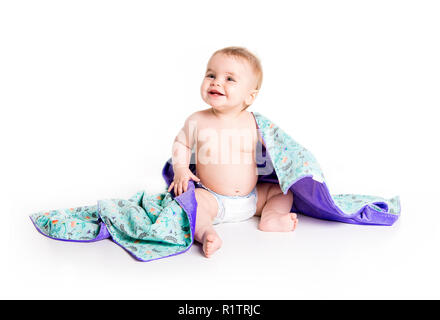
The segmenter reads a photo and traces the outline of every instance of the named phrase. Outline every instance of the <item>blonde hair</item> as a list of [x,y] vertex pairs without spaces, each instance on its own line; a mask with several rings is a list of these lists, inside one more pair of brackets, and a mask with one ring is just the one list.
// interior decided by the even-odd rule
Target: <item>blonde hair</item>
[[243,47],[234,46],[230,46],[222,49],[217,50],[212,56],[218,54],[222,54],[235,57],[244,58],[251,66],[253,70],[257,80],[257,85],[255,89],[260,90],[262,83],[263,77],[263,73],[261,63],[258,57],[252,53],[247,49]]

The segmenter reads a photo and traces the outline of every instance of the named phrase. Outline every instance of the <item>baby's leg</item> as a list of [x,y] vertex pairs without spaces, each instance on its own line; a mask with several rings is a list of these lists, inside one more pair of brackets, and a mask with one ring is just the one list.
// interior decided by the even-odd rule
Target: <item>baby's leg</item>
[[203,245],[203,249],[205,256],[209,258],[216,251],[221,247],[222,242],[220,238],[214,229],[212,223],[217,214],[218,206],[216,198],[208,191],[204,189],[200,188],[196,188],[195,192],[195,196],[197,201],[197,211],[195,233],[195,240]]
[[293,201],[293,195],[290,190],[284,195],[279,185],[271,183],[259,183],[257,186],[258,198],[256,216],[261,215],[260,222],[258,228],[262,231],[285,232],[295,230],[298,221],[296,213],[290,213]]

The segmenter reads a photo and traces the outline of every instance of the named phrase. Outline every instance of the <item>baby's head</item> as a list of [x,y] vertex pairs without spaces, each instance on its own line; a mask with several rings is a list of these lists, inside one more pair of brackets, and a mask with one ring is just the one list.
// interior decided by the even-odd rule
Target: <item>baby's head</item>
[[207,70],[201,88],[201,94],[204,101],[214,108],[221,109],[241,108],[243,110],[250,106],[254,101],[261,87],[263,74],[261,64],[258,58],[246,49],[242,47],[228,47],[216,51],[211,57],[208,63]]

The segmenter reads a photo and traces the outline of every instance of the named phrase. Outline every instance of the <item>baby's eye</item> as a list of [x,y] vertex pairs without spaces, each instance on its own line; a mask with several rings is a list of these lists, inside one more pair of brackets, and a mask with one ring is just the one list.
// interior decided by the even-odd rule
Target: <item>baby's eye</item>
[[214,75],[212,74],[208,74],[207,77],[210,78],[214,78]]
[[235,81],[232,77],[228,77],[227,80],[230,81]]

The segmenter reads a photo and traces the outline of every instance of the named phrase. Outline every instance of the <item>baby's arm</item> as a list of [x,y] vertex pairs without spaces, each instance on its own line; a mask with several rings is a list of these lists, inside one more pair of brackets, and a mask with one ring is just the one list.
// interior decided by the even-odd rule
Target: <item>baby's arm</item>
[[175,197],[186,191],[189,179],[197,181],[201,180],[193,174],[189,168],[192,151],[195,141],[196,126],[197,122],[193,113],[186,121],[184,125],[176,137],[173,144],[172,157],[174,176],[174,180],[169,187],[168,192],[174,188]]
[[257,126],[257,130],[256,132],[258,140],[264,147],[266,147],[264,141],[262,137],[262,134],[260,132],[260,128],[259,130]]

